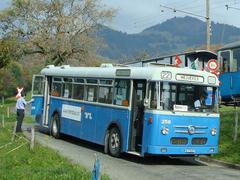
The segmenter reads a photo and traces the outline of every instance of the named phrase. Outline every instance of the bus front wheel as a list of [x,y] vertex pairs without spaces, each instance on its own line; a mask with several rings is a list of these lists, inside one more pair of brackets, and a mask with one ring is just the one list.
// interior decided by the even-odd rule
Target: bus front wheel
[[52,117],[51,128],[51,135],[56,138],[58,138],[56,139],[60,138],[60,119],[58,114],[54,114],[53,119]]
[[121,150],[121,137],[119,129],[115,127],[111,128],[109,135],[108,142],[109,151],[110,155],[115,157],[119,157]]

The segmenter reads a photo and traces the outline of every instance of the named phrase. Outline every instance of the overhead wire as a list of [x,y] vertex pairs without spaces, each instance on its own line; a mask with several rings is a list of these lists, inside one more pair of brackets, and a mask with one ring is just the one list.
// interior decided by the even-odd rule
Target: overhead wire
[[[159,7],[159,14],[154,13],[152,14],[148,14],[144,16],[135,18],[136,19],[129,19],[129,21],[123,24],[133,31],[135,31],[138,29],[143,29],[146,27],[161,23],[167,19],[172,18],[177,16],[181,16],[181,13],[179,13],[171,11],[163,10]],[[196,0],[195,2],[191,1],[180,7],[179,9],[185,11],[190,11],[194,14],[199,14],[205,17],[205,6],[202,6],[198,4],[202,2],[202,0]],[[235,5],[240,3],[240,0],[228,0],[230,1],[224,0],[216,0],[211,2],[211,10],[224,9],[226,9],[223,7],[227,4],[225,3],[231,4],[235,4]],[[176,7],[177,2],[178,3],[182,1],[180,0],[176,0],[172,2],[167,4],[169,6],[171,5]],[[213,11],[211,11],[211,15],[213,15],[216,13]],[[170,12],[172,12],[171,14],[170,16]],[[212,20],[215,18],[211,18]]]
[[[150,15],[142,16],[142,17],[131,20],[132,22],[129,22],[124,24],[127,25],[130,23],[131,23],[131,25],[133,21],[135,25],[136,24],[140,22],[141,23],[142,22],[146,23],[143,21],[149,21],[147,20],[154,18],[152,17],[156,17],[156,14],[152,14]],[[180,0],[178,0],[173,2],[170,4],[175,4],[176,2],[180,2]],[[194,3],[190,3],[190,4],[194,4],[195,2]],[[201,0],[196,0],[199,1]],[[159,16],[161,16],[160,14]]]
[[[136,25],[140,26],[144,26],[147,25],[152,24],[157,21],[155,20],[158,19],[158,23],[160,23],[167,19],[168,16],[169,18],[169,14],[166,14],[164,17],[163,14],[160,15],[156,16],[157,15],[149,16],[147,17],[143,19],[139,19],[139,20],[134,22],[134,27],[138,26]],[[173,17],[177,16],[173,13],[172,16]],[[191,5],[195,3],[190,3]],[[162,11],[164,12],[167,10]],[[151,17],[151,19],[149,18],[148,17]],[[186,5],[185,8],[187,7]],[[161,16],[162,18],[159,17]],[[193,7],[192,5],[191,7]]]
[[[159,15],[153,14],[149,15],[147,15],[136,19],[130,22],[125,23],[124,25],[129,27],[128,28],[136,29],[140,27],[142,27],[148,25],[154,25],[154,21],[156,23],[160,23],[166,20],[167,19],[169,19],[166,17],[169,17],[169,14],[164,15],[162,14],[157,14]],[[196,3],[196,1],[195,2],[189,1],[192,3],[187,3],[187,6],[183,6],[185,10],[186,9],[190,7],[188,6],[191,5],[191,8],[196,7],[192,5]],[[174,3],[179,2],[179,0],[175,1],[169,4],[176,4]],[[176,17],[176,14],[174,13],[172,13],[172,17]],[[201,0],[196,0],[198,1],[200,1]],[[166,10],[163,11],[166,12]],[[161,10],[160,11],[161,13]]]

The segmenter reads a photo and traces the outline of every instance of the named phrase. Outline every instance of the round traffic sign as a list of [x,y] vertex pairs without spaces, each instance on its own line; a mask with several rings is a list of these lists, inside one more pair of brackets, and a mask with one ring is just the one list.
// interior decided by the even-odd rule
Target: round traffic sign
[[207,64],[208,69],[212,71],[213,71],[217,70],[219,66],[218,62],[214,59],[210,59]]

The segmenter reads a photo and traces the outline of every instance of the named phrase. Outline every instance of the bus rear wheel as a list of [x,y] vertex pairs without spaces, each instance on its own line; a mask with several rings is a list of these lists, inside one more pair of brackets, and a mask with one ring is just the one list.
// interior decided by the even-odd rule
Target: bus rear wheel
[[115,127],[111,128],[109,135],[108,142],[109,151],[110,155],[115,157],[119,157],[121,150],[121,137],[119,129]]
[[51,135],[57,139],[61,138],[60,137],[60,119],[58,114],[54,114],[53,118],[52,116],[51,127]]

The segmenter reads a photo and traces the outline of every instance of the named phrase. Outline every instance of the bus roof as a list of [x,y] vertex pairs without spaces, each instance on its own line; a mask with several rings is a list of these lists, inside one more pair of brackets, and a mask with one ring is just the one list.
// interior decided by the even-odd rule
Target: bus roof
[[52,76],[64,76],[71,77],[94,78],[100,78],[109,79],[113,78],[136,79],[144,79],[152,81],[157,81],[161,80],[166,81],[179,82],[195,84],[201,84],[205,85],[218,86],[219,84],[218,78],[214,74],[204,71],[195,70],[187,68],[180,68],[165,66],[158,65],[154,65],[146,67],[71,67],[67,65],[61,66],[57,66],[49,65],[41,71],[41,75]]
[[236,41],[225,45],[223,45],[225,46],[217,51],[220,51],[230,49],[231,49],[235,48],[240,47],[240,41]]
[[[199,56],[201,55],[206,57],[210,59],[217,59],[217,54],[211,51],[207,50],[191,50],[193,51],[188,51],[180,53],[177,53],[180,57],[182,55],[191,56],[189,55],[194,56]],[[161,56],[155,57],[154,58],[144,59],[140,61],[133,61],[125,63],[126,65],[131,64],[133,64],[141,62],[147,63],[148,62],[152,62],[160,60],[163,60],[164,58],[171,57],[171,56],[174,57],[176,56],[176,53],[174,54],[165,55]]]

